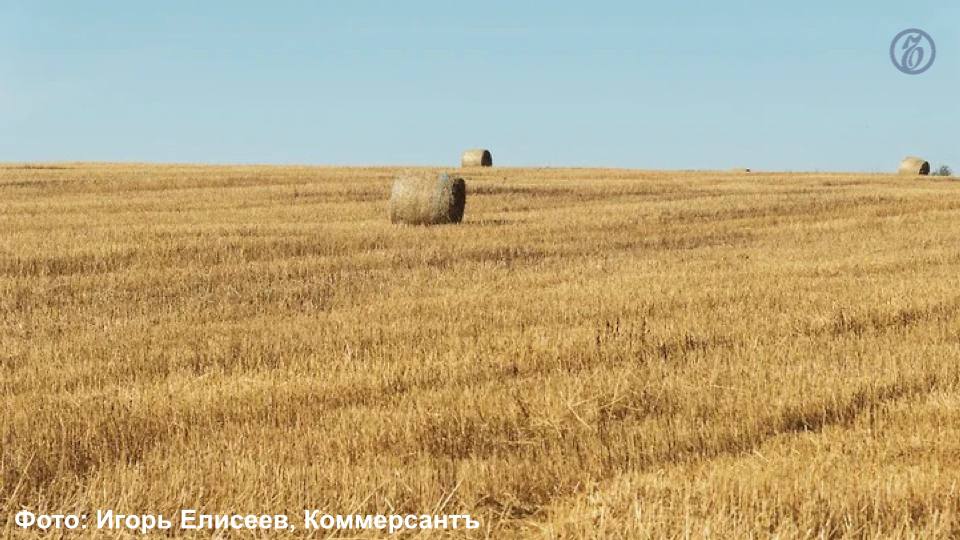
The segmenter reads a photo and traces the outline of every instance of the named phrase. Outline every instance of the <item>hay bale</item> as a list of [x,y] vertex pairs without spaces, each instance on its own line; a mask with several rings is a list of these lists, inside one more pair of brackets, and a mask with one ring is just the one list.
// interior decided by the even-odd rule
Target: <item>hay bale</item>
[[912,156],[908,156],[901,161],[898,171],[898,175],[911,176],[922,176],[929,175],[930,171],[930,167],[929,163],[921,158]]
[[428,174],[404,174],[397,177],[394,182],[389,203],[389,216],[392,223],[427,225],[453,223],[460,223],[464,213],[466,197],[465,183],[463,179],[452,177],[444,172],[436,176]]
[[492,156],[488,149],[471,149],[466,151],[462,154],[461,167],[492,167]]
[[739,174],[748,173],[752,172],[750,168],[733,168],[729,170],[732,173],[737,173]]

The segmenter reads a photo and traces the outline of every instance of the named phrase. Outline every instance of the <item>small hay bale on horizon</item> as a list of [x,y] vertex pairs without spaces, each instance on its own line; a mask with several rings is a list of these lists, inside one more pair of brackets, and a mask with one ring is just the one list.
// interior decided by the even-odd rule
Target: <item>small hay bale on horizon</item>
[[930,163],[921,158],[913,156],[908,156],[901,161],[898,171],[898,174],[904,176],[925,176],[930,174]]
[[470,167],[492,167],[492,156],[489,150],[485,149],[470,149],[463,152],[461,160],[461,167],[465,168]]
[[461,222],[464,213],[466,197],[466,187],[463,179],[444,173],[435,175],[410,173],[397,176],[394,182],[389,203],[389,216],[390,222],[415,225],[435,225]]
[[750,173],[752,169],[748,168],[735,168],[737,167],[730,169],[730,171],[728,172],[735,173]]

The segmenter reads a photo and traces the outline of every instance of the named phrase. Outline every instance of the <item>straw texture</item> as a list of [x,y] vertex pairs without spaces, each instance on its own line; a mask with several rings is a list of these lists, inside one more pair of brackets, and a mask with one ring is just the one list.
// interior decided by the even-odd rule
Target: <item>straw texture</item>
[[471,149],[465,151],[462,156],[461,163],[461,167],[492,167],[492,156],[489,150],[483,149]]
[[930,171],[930,167],[929,163],[921,158],[912,156],[908,156],[901,161],[898,171],[898,174],[908,176],[929,175]]
[[394,182],[389,203],[389,216],[392,223],[427,225],[458,223],[463,219],[466,199],[466,187],[463,179],[452,177],[444,172],[437,175],[404,174],[397,177]]

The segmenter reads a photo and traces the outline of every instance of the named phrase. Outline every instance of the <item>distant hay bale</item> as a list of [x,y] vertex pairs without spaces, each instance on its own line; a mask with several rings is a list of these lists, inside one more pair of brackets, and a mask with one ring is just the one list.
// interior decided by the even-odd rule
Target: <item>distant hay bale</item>
[[908,156],[901,161],[898,171],[898,175],[911,176],[922,176],[929,175],[930,171],[930,167],[929,163],[921,158],[912,156]]
[[461,167],[492,167],[492,156],[488,149],[471,149],[466,151],[462,154]]
[[752,169],[748,168],[734,168],[729,171],[732,173],[750,173]]
[[444,172],[438,175],[406,174],[398,176],[394,182],[389,203],[389,216],[392,223],[424,225],[459,223],[462,219],[464,213],[466,197],[465,181],[461,178],[454,178]]

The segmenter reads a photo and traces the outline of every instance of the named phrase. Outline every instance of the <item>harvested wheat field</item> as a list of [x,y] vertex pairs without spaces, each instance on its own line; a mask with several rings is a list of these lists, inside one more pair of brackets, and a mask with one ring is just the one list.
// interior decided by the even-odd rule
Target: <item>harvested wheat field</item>
[[[852,537],[957,537],[960,525],[960,182],[881,175],[680,173],[587,169],[480,169],[462,172],[470,193],[461,225],[397,226],[387,220],[387,203],[397,170],[384,168],[231,167],[64,164],[53,166],[2,166],[0,180],[0,526],[5,535],[32,535],[11,524],[16,511],[154,513],[173,515],[185,507],[216,513],[287,513],[299,525],[305,508],[338,514],[414,513],[469,514],[482,526],[431,535],[503,538]],[[329,532],[298,530],[259,537],[325,537]],[[106,536],[105,532],[57,531],[64,538]],[[340,531],[339,536],[383,537],[383,531]]]

